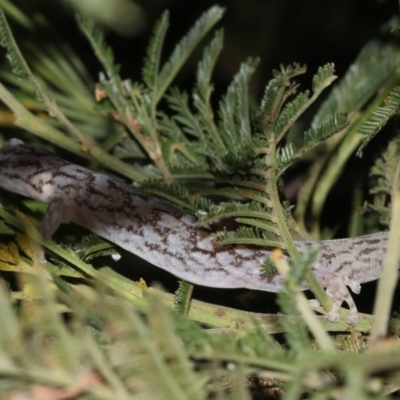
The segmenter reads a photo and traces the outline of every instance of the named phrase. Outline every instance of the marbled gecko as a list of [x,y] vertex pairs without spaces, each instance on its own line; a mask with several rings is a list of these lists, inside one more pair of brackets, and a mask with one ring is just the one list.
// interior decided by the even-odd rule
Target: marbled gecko
[[[18,139],[11,139],[0,149],[0,188],[50,204],[42,222],[42,233],[49,238],[56,231],[63,219],[67,220],[84,227],[138,256],[186,281],[203,286],[221,288],[245,288],[273,292],[279,291],[282,286],[282,277],[278,274],[271,278],[261,276],[260,265],[271,254],[268,249],[245,246],[217,246],[213,241],[209,230],[198,225],[194,217],[177,210],[159,199],[144,193],[123,182],[70,163],[41,148],[26,145]],[[388,232],[381,232],[376,234],[346,239],[319,241],[320,251],[312,267],[313,272],[334,303],[334,308],[328,313],[328,318],[333,321],[339,318],[338,311],[343,301],[347,303],[351,312],[348,322],[354,325],[358,320],[358,312],[346,285],[359,294],[361,283],[379,279],[386,248]],[[298,240],[295,245],[300,251],[316,243]],[[308,289],[304,282],[303,289]]]

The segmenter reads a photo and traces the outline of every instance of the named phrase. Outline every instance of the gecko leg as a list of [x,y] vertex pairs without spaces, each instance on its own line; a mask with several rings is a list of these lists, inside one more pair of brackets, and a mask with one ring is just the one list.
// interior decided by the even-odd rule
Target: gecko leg
[[40,230],[43,235],[49,240],[53,234],[59,227],[64,217],[65,211],[65,205],[62,199],[55,199],[50,202],[44,217],[42,223]]
[[[350,315],[347,319],[347,322],[352,325],[356,325],[358,322],[358,311],[353,299],[347,287],[348,285],[353,292],[357,294],[360,292],[361,288],[360,284],[345,277],[332,273],[325,273],[320,277],[320,272],[315,275],[325,289],[327,294],[334,304],[332,310],[331,309],[325,317],[332,322],[340,320],[339,309],[344,301],[348,306],[350,311]],[[314,300],[309,303],[313,309],[317,308],[321,304],[316,300]]]

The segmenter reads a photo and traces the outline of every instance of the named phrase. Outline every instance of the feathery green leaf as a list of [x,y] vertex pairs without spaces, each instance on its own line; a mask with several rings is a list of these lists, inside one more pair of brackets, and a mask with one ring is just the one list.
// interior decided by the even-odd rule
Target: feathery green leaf
[[309,100],[309,91],[305,91],[304,93],[299,93],[293,101],[286,103],[283,109],[280,113],[278,119],[274,128],[274,130],[279,137],[282,137],[303,112],[307,108]]
[[109,80],[115,85],[121,89],[121,80],[119,76],[120,65],[115,64],[114,55],[112,49],[106,44],[103,32],[96,26],[94,20],[87,18],[77,18],[82,31],[85,35],[89,42],[96,56],[99,60],[103,67],[106,73]]
[[214,37],[210,43],[205,49],[203,53],[203,56],[197,67],[196,80],[196,86],[197,93],[200,97],[203,103],[208,103],[212,91],[211,76],[218,58],[222,50],[223,46],[223,40],[224,36],[222,30],[216,30]]
[[318,68],[317,74],[314,75],[312,85],[312,89],[314,93],[316,92],[320,92],[331,84],[338,77],[334,75],[334,65],[333,63],[330,63]]
[[347,116],[347,113],[341,112],[336,112],[319,126],[316,128],[312,128],[308,130],[304,133],[305,141],[305,149],[309,150],[318,144],[346,128],[349,124]]
[[207,33],[222,17],[224,10],[218,6],[213,6],[201,16],[183,39],[177,44],[168,61],[164,65],[161,70],[157,81],[157,85],[155,95],[156,103],[160,100],[186,60],[200,41]]
[[400,49],[395,44],[384,44],[377,41],[372,41],[365,46],[344,76],[335,87],[320,108],[313,120],[312,127],[318,126],[331,115],[337,111],[351,113],[361,109],[375,92],[380,85],[391,75],[400,63]]
[[165,11],[157,23],[154,28],[153,36],[147,49],[147,54],[144,63],[142,71],[143,80],[147,86],[150,90],[154,90],[157,86],[157,82],[159,71],[160,66],[162,49],[164,42],[165,36],[168,28],[169,22],[169,12]]
[[358,132],[364,136],[363,141],[356,154],[361,154],[366,145],[369,143],[388,121],[392,116],[396,113],[400,106],[400,85],[396,85],[390,92],[383,102],[383,106],[378,107],[374,108],[371,115],[369,117],[361,126],[358,131]]

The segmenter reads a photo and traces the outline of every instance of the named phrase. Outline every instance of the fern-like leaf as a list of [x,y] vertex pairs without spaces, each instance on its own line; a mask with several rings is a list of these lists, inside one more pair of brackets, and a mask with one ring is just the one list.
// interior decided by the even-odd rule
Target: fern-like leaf
[[278,177],[291,165],[300,158],[307,152],[325,140],[346,128],[349,124],[346,113],[341,112],[337,112],[326,120],[326,121],[316,128],[311,128],[304,133],[304,144],[301,148],[296,148],[293,143],[290,142],[286,145],[278,149],[276,153],[276,175]]
[[274,77],[268,84],[266,88],[259,108],[253,119],[264,131],[268,129],[270,125],[275,124],[280,112],[282,106],[289,96],[294,94],[298,85],[295,83],[289,81],[295,76],[303,74],[306,72],[306,67],[295,63],[296,64],[285,66],[281,65],[279,70],[274,70],[273,73]]
[[275,247],[281,248],[285,248],[285,245],[280,236],[276,234],[276,232],[270,230],[266,230],[248,226],[242,226],[234,232],[226,231],[220,231],[212,235],[216,242],[221,245],[244,244]]
[[317,74],[314,75],[312,85],[312,89],[314,93],[316,92],[320,92],[327,87],[338,77],[334,75],[334,65],[333,63],[330,63],[318,68]]
[[267,207],[257,202],[253,201],[245,204],[235,202],[225,203],[219,203],[218,205],[212,206],[209,208],[207,216],[201,218],[201,224],[208,224],[216,220],[233,218],[242,217],[251,217],[260,219],[268,221],[272,221],[273,219]]
[[244,145],[250,142],[252,135],[252,131],[250,122],[248,98],[248,87],[250,79],[259,61],[258,59],[250,59],[241,65],[239,72],[235,76],[228,89],[226,94],[220,102],[219,107],[219,114],[221,121],[221,126],[220,131],[224,141],[223,147],[230,148],[234,153],[238,144]]
[[400,85],[393,88],[383,102],[384,105],[379,107],[375,108],[372,113],[368,120],[363,123],[359,129],[358,132],[364,136],[363,141],[356,154],[361,154],[365,147],[382,128],[395,113],[399,109],[400,105]]
[[10,63],[13,71],[18,77],[22,78],[26,78],[31,80],[31,73],[29,68],[25,60],[22,56],[12,34],[9,26],[3,11],[0,7],[0,45],[5,48],[7,52],[6,56]]
[[223,46],[223,30],[217,30],[211,43],[205,48],[202,59],[198,64],[196,76],[196,89],[198,94],[204,103],[208,103],[212,88],[211,83],[211,76],[215,66],[216,62],[221,51]]
[[309,100],[309,91],[305,91],[304,93],[299,93],[296,98],[292,101],[287,103],[281,112],[278,118],[276,125],[274,129],[276,133],[279,137],[282,137],[303,112],[307,108]]
[[305,141],[305,149],[308,150],[312,148],[324,140],[341,131],[346,128],[349,124],[347,117],[347,113],[342,112],[338,112],[329,117],[328,119],[315,129],[313,127],[304,133]]
[[119,76],[120,65],[115,64],[114,55],[112,49],[106,44],[103,32],[96,26],[94,20],[87,18],[78,18],[79,23],[82,31],[85,35],[93,49],[93,50],[103,67],[109,79],[114,85],[118,85],[119,88],[121,88],[121,80]]
[[165,11],[162,15],[160,19],[154,27],[153,36],[147,49],[147,54],[144,63],[142,71],[143,80],[149,89],[151,90],[157,87],[157,80],[159,72],[162,48],[164,43],[165,36],[168,28],[169,22],[169,12]]
[[174,119],[180,123],[183,128],[184,132],[192,136],[197,137],[202,136],[203,128],[201,122],[201,118],[192,111],[189,104],[189,98],[187,93],[183,92],[176,88],[172,88],[169,94],[165,96],[168,102],[171,109],[175,112]]
[[177,44],[168,61],[164,65],[161,70],[158,79],[158,84],[155,95],[156,103],[160,100],[176,75],[199,42],[207,33],[222,17],[224,10],[218,6],[212,7],[201,16],[183,39]]
[[276,105],[281,86],[276,79],[271,79],[268,83],[264,92],[259,109],[255,115],[254,118],[255,121],[263,121],[263,125],[269,125],[273,119],[271,115],[275,114],[273,111]]
[[181,314],[183,315],[187,315],[190,305],[191,298],[193,291],[193,285],[185,281],[179,281],[179,286],[175,293],[174,300],[175,309]]
[[[179,184],[166,184],[158,180],[152,179],[143,183],[142,187],[146,192],[151,194],[162,198],[171,203],[175,206],[183,210],[188,210],[193,213],[196,211],[195,207],[190,204],[189,197],[190,197],[187,188]],[[173,208],[171,208],[171,212],[174,212]]]
[[365,46],[340,82],[336,85],[315,116],[312,123],[313,128],[322,124],[329,116],[338,111],[351,113],[360,109],[370,98],[375,93],[377,89],[394,71],[398,66],[400,62],[400,52],[398,46],[391,44],[384,44],[377,41],[372,41]]
[[294,162],[299,159],[299,154],[295,149],[293,143],[288,143],[288,144],[278,149],[276,153],[276,164],[277,176],[279,176],[285,170]]

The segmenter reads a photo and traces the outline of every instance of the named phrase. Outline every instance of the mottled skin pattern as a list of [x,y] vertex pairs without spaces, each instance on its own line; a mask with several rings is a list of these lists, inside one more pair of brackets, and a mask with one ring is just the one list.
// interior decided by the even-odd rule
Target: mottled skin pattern
[[[222,288],[245,288],[273,292],[280,291],[282,279],[280,275],[269,278],[259,276],[261,263],[270,255],[270,250],[247,246],[218,247],[213,241],[208,230],[198,226],[194,217],[177,210],[156,198],[145,194],[124,183],[73,164],[55,156],[43,149],[26,145],[18,139],[10,139],[0,151],[0,188],[48,203],[49,207],[42,224],[42,233],[49,238],[57,229],[63,219],[76,223],[182,279],[202,286]],[[344,300],[352,310],[348,322],[355,324],[359,315],[346,285],[358,294],[360,290],[359,284],[379,278],[388,235],[384,232],[356,238],[323,241],[318,243],[322,249],[311,269],[334,302],[334,308],[327,317],[332,320],[338,320],[338,310]],[[295,242],[299,250],[315,244],[315,242]]]

